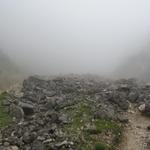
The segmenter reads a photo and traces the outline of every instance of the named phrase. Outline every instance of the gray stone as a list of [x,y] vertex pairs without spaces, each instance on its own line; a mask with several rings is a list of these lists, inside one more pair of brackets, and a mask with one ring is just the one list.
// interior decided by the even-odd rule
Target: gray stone
[[105,105],[103,105],[94,113],[94,117],[96,118],[109,120],[110,119],[115,119],[115,112],[113,107],[108,106],[104,104]]
[[24,118],[24,112],[22,108],[14,104],[11,104],[9,110],[10,115],[14,118],[15,118],[16,121],[22,121]]
[[122,123],[128,123],[129,121],[129,120],[126,116],[118,114],[120,115],[117,116],[117,120],[118,120]]
[[44,148],[44,144],[43,146],[42,142],[35,140],[37,141],[34,141],[31,147],[31,150],[46,150]]
[[7,147],[11,144],[10,143],[6,142],[5,141],[3,145],[6,147]]
[[145,108],[146,106],[147,105],[143,104],[138,107],[138,108],[140,112],[144,113],[145,112]]
[[69,118],[68,115],[65,114],[61,114],[59,117],[59,121],[62,123],[67,124],[69,122]]
[[138,93],[136,92],[132,92],[134,91],[130,92],[128,97],[130,101],[131,102],[135,103],[137,101],[138,97]]
[[0,147],[1,150],[18,150],[20,149],[16,146],[10,146],[6,147]]
[[33,142],[35,139],[37,134],[35,133],[37,132],[28,133],[30,132],[25,132],[22,138],[22,139],[25,144],[29,144]]
[[34,106],[30,104],[22,102],[19,102],[19,106],[23,109],[25,115],[33,115],[34,113]]
[[56,104],[56,99],[54,98],[48,98],[47,101],[46,106],[47,110],[51,110],[56,108],[57,102]]

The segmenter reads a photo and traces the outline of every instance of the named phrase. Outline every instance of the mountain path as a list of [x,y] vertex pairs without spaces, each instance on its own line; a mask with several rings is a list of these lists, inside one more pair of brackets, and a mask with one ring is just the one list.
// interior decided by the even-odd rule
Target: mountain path
[[129,122],[125,130],[125,134],[123,140],[123,141],[119,149],[120,150],[150,150],[150,147],[148,147],[147,141],[150,140],[150,132],[147,128],[149,125],[150,127],[150,118],[143,116],[138,110],[138,109],[133,106],[131,106],[131,107],[127,114],[128,118],[129,118]]

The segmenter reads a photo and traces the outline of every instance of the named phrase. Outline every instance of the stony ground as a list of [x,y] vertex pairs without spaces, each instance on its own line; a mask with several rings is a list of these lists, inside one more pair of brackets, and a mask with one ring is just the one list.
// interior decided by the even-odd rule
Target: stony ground
[[0,101],[0,148],[2,150],[147,150],[150,143],[149,135],[150,137],[150,123],[149,119],[150,113],[150,84],[140,83],[134,79],[125,80],[125,79],[115,81],[102,79],[97,77],[72,75],[73,76],[64,76],[54,77],[50,79],[41,77],[34,76],[30,77],[24,81],[21,89],[16,85],[7,92],[0,94]]

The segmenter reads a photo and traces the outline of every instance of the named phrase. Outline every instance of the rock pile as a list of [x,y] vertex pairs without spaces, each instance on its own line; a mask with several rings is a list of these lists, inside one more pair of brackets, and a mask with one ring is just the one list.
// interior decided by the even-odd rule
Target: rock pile
[[[142,110],[143,114],[150,115],[150,85],[142,85],[138,84],[136,80],[132,79],[126,80],[110,81],[100,80],[96,80],[93,78],[86,78],[82,76],[62,77],[56,77],[50,80],[46,80],[36,76],[31,76],[23,82],[23,89],[22,87],[23,96],[20,97],[10,96],[9,95],[7,99],[3,100],[3,105],[6,107],[7,113],[8,111],[13,118],[13,123],[9,126],[1,130],[0,135],[0,149],[3,150],[70,150],[77,149],[79,139],[75,139],[78,137],[70,138],[64,130],[64,126],[69,125],[72,121],[71,116],[72,112],[66,113],[68,109],[73,108],[73,106],[77,105],[81,103],[85,105],[89,105],[91,117],[91,121],[98,119],[107,120],[111,120],[124,123],[128,122],[128,118],[123,114],[128,110],[130,103],[136,103],[138,107],[143,104],[145,106]],[[81,129],[84,130],[85,126]],[[85,125],[88,126],[88,123]]]

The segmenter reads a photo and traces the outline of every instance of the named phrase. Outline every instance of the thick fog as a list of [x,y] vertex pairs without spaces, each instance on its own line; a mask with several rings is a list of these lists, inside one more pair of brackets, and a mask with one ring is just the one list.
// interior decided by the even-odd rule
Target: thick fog
[[109,73],[113,71],[129,57],[134,55],[140,51],[149,43],[150,27],[150,0],[27,0],[23,1],[19,0],[0,0],[0,48],[14,60],[20,67],[33,73],[44,74],[75,73],[98,73],[100,74]]

